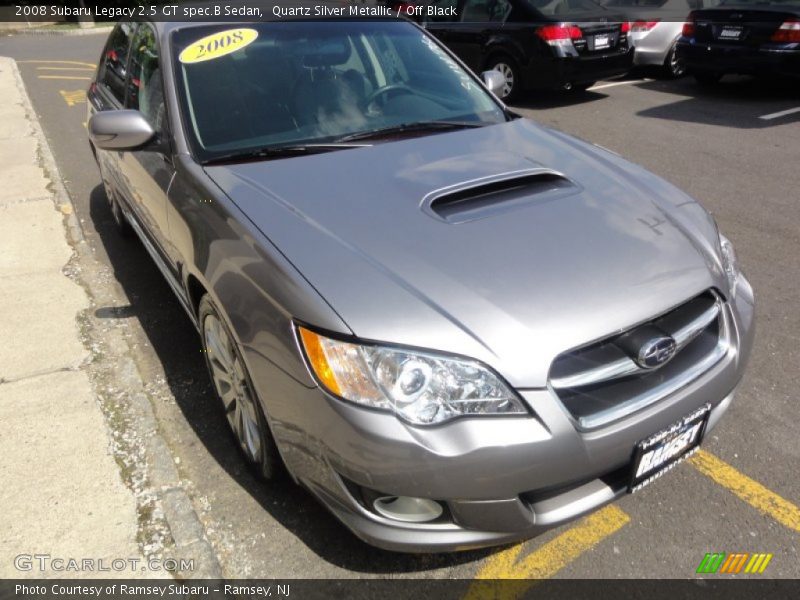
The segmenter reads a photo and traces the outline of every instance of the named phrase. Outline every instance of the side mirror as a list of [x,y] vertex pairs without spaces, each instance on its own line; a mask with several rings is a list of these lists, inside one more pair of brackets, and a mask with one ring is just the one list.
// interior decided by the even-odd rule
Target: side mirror
[[494,94],[499,97],[505,84],[505,78],[502,73],[494,70],[484,71],[481,75],[483,81],[487,88]]
[[110,110],[95,113],[91,118],[88,124],[89,137],[96,147],[107,150],[116,150],[120,151],[137,149],[154,139],[155,133],[151,126],[142,114],[136,110]]

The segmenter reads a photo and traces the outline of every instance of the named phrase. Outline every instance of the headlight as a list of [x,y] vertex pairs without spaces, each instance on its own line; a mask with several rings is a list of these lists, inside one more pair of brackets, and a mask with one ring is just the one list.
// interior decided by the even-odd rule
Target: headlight
[[736,256],[732,243],[724,235],[719,234],[722,257],[722,261],[728,282],[731,298],[735,295],[737,280],[740,273]]
[[299,333],[308,361],[317,379],[327,391],[343,399],[365,406],[390,412],[411,423],[423,425],[440,423],[463,415],[522,415],[529,414],[518,395],[487,367],[475,361],[376,345],[350,343],[325,337],[301,327]]

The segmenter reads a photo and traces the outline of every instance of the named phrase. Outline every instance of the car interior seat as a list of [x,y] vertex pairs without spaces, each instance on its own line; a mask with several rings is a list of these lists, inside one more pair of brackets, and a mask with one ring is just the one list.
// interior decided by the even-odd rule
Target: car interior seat
[[339,41],[328,42],[324,40],[313,46],[307,46],[301,51],[303,72],[295,85],[292,97],[293,113],[300,127],[308,127],[324,135],[333,135],[353,130],[363,124],[365,120],[363,105],[367,92],[367,83],[359,73],[352,74],[336,68],[346,64],[350,58],[352,48],[349,42]]

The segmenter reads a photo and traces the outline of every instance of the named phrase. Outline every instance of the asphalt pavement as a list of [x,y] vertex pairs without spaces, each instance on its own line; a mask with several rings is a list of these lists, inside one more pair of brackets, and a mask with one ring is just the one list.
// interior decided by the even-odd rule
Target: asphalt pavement
[[515,108],[525,116],[607,148],[655,172],[700,200],[715,216],[722,231],[734,242],[742,266],[757,292],[758,333],[751,363],[733,407],[706,441],[703,452],[652,485],[583,520],[514,547],[446,555],[402,555],[376,550],[355,539],[305,492],[288,482],[268,486],[252,477],[240,459],[211,391],[195,332],[140,243],[117,237],[85,134],[85,91],[105,36],[51,37],[26,35],[0,38],[0,55],[15,57],[86,236],[97,258],[107,263],[119,282],[122,308],[107,312],[109,319],[125,320],[130,345],[165,440],[175,458],[182,479],[225,574],[230,577],[419,577],[424,578],[525,577],[601,578],[606,577],[693,577],[706,552],[760,552],[774,554],[762,577],[800,577],[800,480],[798,476],[800,405],[800,169],[800,96],[796,86],[772,86],[742,78],[731,78],[712,90],[701,88],[690,78],[667,82],[642,73],[621,80],[601,82],[585,95],[539,94],[522,100]]

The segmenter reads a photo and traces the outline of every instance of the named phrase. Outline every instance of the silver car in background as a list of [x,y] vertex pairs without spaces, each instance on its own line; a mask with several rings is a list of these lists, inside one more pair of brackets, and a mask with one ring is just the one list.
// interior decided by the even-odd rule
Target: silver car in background
[[720,0],[611,0],[601,3],[610,8],[616,9],[629,18],[631,23],[629,37],[635,48],[634,66],[660,67],[666,77],[677,78],[686,74],[686,68],[678,58],[676,50],[676,43],[681,34],[684,23],[690,11],[700,8],[705,8],[718,5]]
[[287,14],[280,21],[245,24],[154,23],[120,24],[112,32],[89,90],[89,136],[118,228],[138,235],[198,330],[221,411],[245,460],[267,481],[285,469],[360,538],[379,547],[402,551],[463,550],[526,538],[586,514],[656,479],[695,450],[731,404],[754,342],[754,298],[729,242],[703,207],[675,187],[618,155],[515,115],[492,94],[503,82],[493,71],[482,81],[422,28],[405,20],[301,20]]

